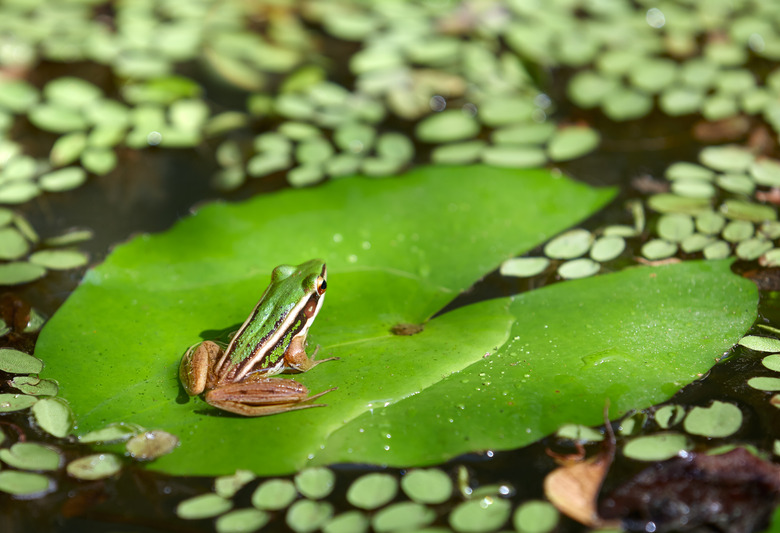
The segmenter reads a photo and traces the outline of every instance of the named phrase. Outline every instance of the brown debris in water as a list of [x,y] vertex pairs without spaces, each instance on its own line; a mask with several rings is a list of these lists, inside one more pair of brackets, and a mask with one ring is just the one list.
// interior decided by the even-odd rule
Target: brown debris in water
[[622,520],[623,527],[632,531],[690,531],[700,528],[731,533],[748,533],[761,530],[768,524],[771,514],[780,502],[780,466],[758,458],[741,447],[724,454],[712,455],[692,453],[686,457],[675,458],[650,466],[617,489],[600,503],[599,513],[602,518]]

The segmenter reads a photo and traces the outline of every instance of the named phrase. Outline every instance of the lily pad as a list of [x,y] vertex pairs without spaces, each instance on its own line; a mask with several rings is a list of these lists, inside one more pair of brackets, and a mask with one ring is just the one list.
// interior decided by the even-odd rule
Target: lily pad
[[431,143],[438,143],[463,140],[473,138],[479,132],[480,126],[478,122],[473,118],[458,110],[448,110],[430,116],[421,121],[416,128],[416,135],[420,141]]
[[317,502],[303,499],[296,502],[289,508],[285,517],[285,521],[290,528],[298,533],[312,533],[320,529],[333,515],[333,508],[331,504],[327,502]]
[[660,433],[637,438],[630,441],[625,445],[623,452],[627,457],[638,460],[649,461],[663,461],[671,458],[686,450],[690,449],[691,445],[688,439],[685,435],[674,433]]
[[12,467],[25,470],[44,471],[57,470],[61,462],[61,457],[58,451],[43,445],[35,443],[21,442],[17,442],[9,448],[0,449],[0,460]]
[[461,503],[453,510],[449,517],[450,524],[454,530],[460,533],[477,533],[495,531],[505,523],[510,516],[511,506],[509,501],[488,496],[478,500],[472,500]]
[[0,413],[3,413],[22,410],[30,407],[36,403],[37,399],[36,397],[24,394],[0,394]]
[[250,509],[242,509],[231,511],[219,517],[215,523],[215,528],[218,533],[250,533],[258,531],[270,520],[270,515],[262,510],[248,508]]
[[19,496],[26,497],[31,497],[35,495],[41,495],[54,489],[55,485],[50,479],[40,474],[8,470],[0,472],[0,491]]
[[542,165],[546,162],[546,156],[544,150],[538,147],[518,145],[505,145],[489,146],[484,149],[481,154],[481,158],[484,163],[495,166],[522,168],[530,168]]
[[661,238],[671,242],[679,242],[694,233],[694,224],[693,220],[689,215],[675,213],[662,215],[659,219],[657,225],[657,230],[658,234]]
[[557,259],[572,259],[580,256],[586,253],[589,249],[593,241],[593,236],[589,231],[582,229],[575,229],[566,232],[558,236],[545,245],[544,252],[547,256]]
[[[398,180],[343,179],[315,188],[285,191],[233,205],[210,205],[165,234],[137,239],[117,248],[103,264],[93,270],[43,330],[36,351],[79,416],[79,431],[88,432],[116,420],[164,429],[180,437],[181,448],[149,464],[149,468],[187,474],[230,473],[241,467],[259,474],[278,474],[335,462],[367,462],[410,466],[438,462],[470,450],[516,448],[555,430],[564,420],[590,425],[601,424],[605,398],[610,397],[612,416],[662,401],[710,367],[715,356],[731,348],[755,318],[756,290],[752,283],[731,274],[727,262],[691,262],[663,268],[641,269],[555,285],[516,298],[485,301],[429,319],[457,294],[509,257],[533,248],[602,205],[611,196],[541,171],[525,172],[478,167],[420,169]],[[198,339],[215,337],[214,328],[231,330],[246,317],[276,264],[301,262],[317,255],[328,259],[328,299],[309,335],[310,346],[321,345],[320,357],[341,357],[294,378],[314,393],[339,386],[324,398],[325,407],[251,419],[224,415],[198,398],[182,401],[177,369],[182,352]],[[396,324],[425,324],[422,332],[412,336],[391,334]],[[257,443],[264,449],[286,449],[269,462]],[[94,376],[96,359],[106,371]],[[175,316],[175,327],[159,328]],[[230,433],[230,447],[220,440]]]
[[520,258],[513,258],[503,262],[500,268],[500,273],[505,276],[530,277],[537,275],[544,271],[550,265],[550,260],[543,257],[524,257]]
[[79,437],[79,441],[83,443],[89,443],[100,442],[104,443],[111,442],[118,442],[125,441],[144,430],[138,426],[118,424],[112,424],[106,427],[90,432]]
[[580,126],[575,126],[560,130],[551,139],[548,146],[548,152],[552,161],[564,161],[580,157],[592,151],[598,146],[600,139],[598,132],[588,127]]
[[365,533],[368,529],[368,519],[365,514],[360,511],[353,510],[341,514],[331,519],[321,530],[325,533]]
[[41,428],[45,431],[56,437],[63,438],[69,434],[74,424],[73,414],[67,402],[59,398],[46,398],[38,401],[32,407],[32,411],[36,421]]
[[558,274],[564,279],[578,279],[594,275],[599,271],[600,267],[599,263],[589,258],[579,258],[562,263],[558,269]]
[[273,510],[283,509],[289,506],[295,499],[297,495],[296,489],[291,481],[284,479],[271,479],[258,486],[252,496],[252,505],[258,509]]
[[665,259],[674,255],[677,251],[677,244],[661,239],[652,239],[644,244],[641,249],[642,255],[647,259],[651,261]]
[[516,510],[513,517],[513,521],[516,530],[520,533],[546,533],[554,530],[560,518],[557,510],[552,504],[546,501],[535,501],[531,500],[521,504]]
[[16,285],[30,282],[44,276],[47,271],[41,266],[21,261],[0,264],[0,285]]
[[371,473],[363,476],[355,481],[350,487],[347,492],[346,497],[349,503],[356,507],[369,510],[378,508],[386,504],[394,498],[398,489],[398,482],[392,475],[383,473]]
[[231,501],[216,494],[209,493],[190,498],[179,503],[176,509],[176,513],[181,519],[195,520],[217,516],[231,509],[233,505]]
[[232,475],[219,477],[214,480],[214,489],[215,493],[225,498],[233,498],[237,492],[248,483],[255,479],[255,475],[251,471],[243,470],[238,470]]
[[724,259],[730,255],[731,250],[729,245],[727,242],[720,240],[707,244],[703,250],[703,254],[706,259]]
[[726,172],[740,172],[748,169],[754,161],[755,157],[749,150],[735,145],[728,145],[724,146],[716,146],[704,148],[699,155],[700,161],[705,165],[714,169]]
[[388,533],[401,530],[408,530],[412,531],[422,529],[434,521],[436,517],[436,512],[422,504],[411,502],[401,502],[389,506],[376,513],[372,520],[372,528],[378,533]]
[[153,431],[141,433],[130,438],[126,445],[126,449],[130,456],[139,461],[148,461],[172,452],[179,444],[178,437],[162,430]]
[[4,78],[0,82],[0,108],[4,108],[14,112],[20,113],[25,111],[32,105],[38,101],[39,95],[36,88],[23,80]]
[[467,164],[472,163],[478,160],[485,146],[485,142],[480,140],[440,145],[432,151],[431,158],[433,162],[443,164]]
[[75,250],[65,250],[41,250],[32,254],[29,259],[31,263],[55,270],[65,270],[82,266],[87,264],[88,258],[85,253]]
[[26,394],[41,396],[56,396],[58,392],[58,387],[55,381],[46,379],[39,379],[38,377],[30,376],[15,376],[11,382],[12,386],[17,389]]
[[749,335],[742,338],[739,342],[740,345],[750,349],[762,352],[780,352],[780,339],[770,338],[772,337],[765,337]]
[[43,362],[39,359],[33,356],[11,348],[0,348],[0,370],[5,372],[18,374],[39,373],[43,368]]
[[732,199],[724,201],[720,208],[721,212],[729,219],[757,222],[772,221],[777,219],[777,213],[774,207],[750,202]]
[[335,482],[335,475],[330,469],[319,467],[306,469],[300,472],[295,478],[295,483],[298,490],[304,497],[311,499],[321,499],[330,494],[333,489]]
[[116,455],[110,454],[96,454],[78,458],[67,465],[66,470],[70,476],[83,480],[94,480],[101,479],[112,476],[121,470],[122,462]]
[[716,437],[726,437],[736,432],[740,428],[743,418],[740,408],[733,404],[718,401],[714,401],[707,407],[694,407],[684,420],[684,428],[689,433],[713,438]]
[[13,204],[21,204],[37,196],[40,192],[39,187],[34,183],[27,181],[13,181],[7,183],[0,187],[0,203]]
[[453,485],[449,476],[443,471],[436,469],[421,470],[421,469],[408,472],[401,480],[401,485],[404,492],[413,500],[419,503],[439,504],[447,500],[451,497],[453,489]]

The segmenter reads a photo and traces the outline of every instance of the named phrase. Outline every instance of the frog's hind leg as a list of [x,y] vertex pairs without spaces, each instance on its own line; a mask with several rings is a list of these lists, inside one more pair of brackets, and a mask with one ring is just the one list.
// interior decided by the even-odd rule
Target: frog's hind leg
[[257,378],[237,383],[233,383],[218,387],[207,392],[204,399],[211,405],[220,409],[241,415],[251,417],[264,416],[314,407],[323,407],[327,404],[313,404],[309,402],[337,388],[332,388],[310,396],[307,388],[302,384],[291,379],[281,378]]
[[179,369],[179,374],[180,380],[189,396],[195,396],[200,394],[207,388],[211,388],[216,380],[214,373],[215,362],[222,354],[223,350],[220,345],[212,341],[203,341],[203,342],[192,345],[186,352],[182,358]]

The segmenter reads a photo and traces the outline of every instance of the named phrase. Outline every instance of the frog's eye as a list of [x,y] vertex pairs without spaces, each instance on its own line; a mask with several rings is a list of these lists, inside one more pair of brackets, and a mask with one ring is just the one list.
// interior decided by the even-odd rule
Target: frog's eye
[[316,289],[318,294],[320,295],[324,294],[327,288],[327,283],[325,279],[321,277],[320,276],[317,280],[317,287]]

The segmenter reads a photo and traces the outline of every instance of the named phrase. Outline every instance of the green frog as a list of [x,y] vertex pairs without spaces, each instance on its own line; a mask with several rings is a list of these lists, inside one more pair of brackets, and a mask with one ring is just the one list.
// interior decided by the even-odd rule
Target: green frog
[[326,265],[322,260],[314,259],[296,266],[280,265],[273,270],[270,283],[252,312],[225,348],[213,341],[205,341],[194,345],[187,350],[180,364],[179,375],[186,392],[193,397],[205,392],[204,400],[214,407],[244,416],[263,416],[325,405],[309,403],[338,387],[332,388],[310,396],[307,387],[289,378],[272,377],[285,371],[305,372],[321,363],[339,358],[315,360],[318,347],[310,358],[305,351],[307,334],[323,303],[327,286]]

